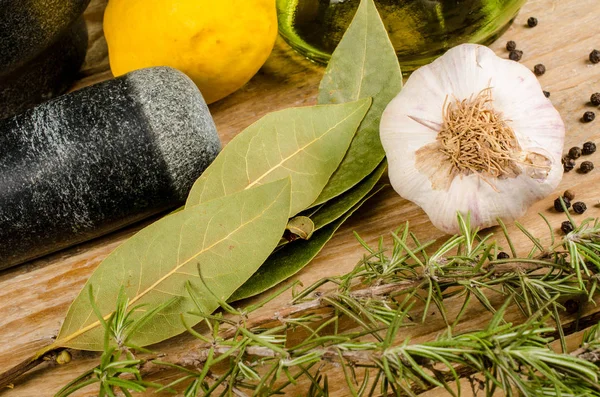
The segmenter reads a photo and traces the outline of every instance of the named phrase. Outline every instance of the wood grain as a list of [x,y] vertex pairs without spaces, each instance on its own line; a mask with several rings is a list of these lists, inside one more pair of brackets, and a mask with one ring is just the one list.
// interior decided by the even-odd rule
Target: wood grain
[[[529,67],[542,62],[548,71],[540,80],[545,90],[551,92],[551,99],[564,118],[567,126],[567,148],[591,140],[600,141],[600,120],[586,125],[580,122],[583,112],[591,109],[588,101],[591,93],[600,91],[600,65],[591,65],[586,57],[593,48],[600,48],[600,26],[597,22],[600,6],[599,0],[532,0],[526,5],[514,24],[492,47],[500,56],[507,56],[504,45],[507,40],[515,40],[524,52],[523,63]],[[70,303],[101,260],[147,222],[56,254],[0,273],[0,332],[3,342],[0,348],[0,370],[7,369],[46,345],[56,335]],[[315,104],[318,84],[325,69],[304,59],[278,40],[272,55],[258,74],[242,89],[210,107],[224,144],[244,128],[268,112],[293,106]],[[306,285],[326,275],[334,275],[350,270],[364,253],[351,235],[355,230],[369,243],[408,221],[422,240],[442,237],[442,233],[433,228],[422,211],[387,187],[346,223],[313,263],[295,277]],[[70,380],[96,364],[97,354],[80,352],[71,364],[55,368],[42,367],[21,379],[13,390],[7,390],[2,395],[19,396],[50,396]],[[94,0],[86,13],[90,35],[90,50],[82,72],[82,79],[74,89],[110,78],[107,51],[101,28],[102,15],[106,0]],[[586,215],[600,217],[600,209],[595,205],[600,198],[600,169],[586,175],[567,173],[556,194],[568,188],[576,192],[578,200],[585,201],[590,209]],[[545,213],[556,228],[565,217],[550,210],[555,195],[535,204],[520,221],[536,235],[547,235],[546,227],[537,214]],[[405,333],[416,341],[432,339],[445,329],[440,317]],[[190,336],[183,335],[153,347],[158,351],[172,353],[192,348],[195,342]],[[488,318],[474,305],[461,329],[475,329],[483,327]],[[341,373],[330,373],[329,383],[334,389],[332,396],[346,396]],[[524,27],[528,16],[536,16],[540,22],[535,29]],[[290,295],[284,295],[269,305],[264,311],[283,305]],[[165,371],[155,378],[160,381],[169,381],[173,374]],[[528,248],[526,238],[518,239],[518,247],[523,250]],[[307,386],[301,384],[290,395],[301,395]],[[433,390],[426,396],[446,396],[445,392]],[[77,395],[96,395],[95,389],[90,388]],[[600,163],[600,152],[590,158]],[[578,342],[576,337],[570,339],[574,345]],[[518,313],[514,312],[511,316],[518,320]],[[511,232],[519,234],[513,225]],[[590,306],[589,311],[600,310]]]

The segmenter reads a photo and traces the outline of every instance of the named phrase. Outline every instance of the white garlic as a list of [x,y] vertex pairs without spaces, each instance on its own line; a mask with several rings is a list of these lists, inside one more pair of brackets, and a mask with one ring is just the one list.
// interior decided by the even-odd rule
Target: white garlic
[[472,226],[483,228],[497,224],[497,217],[509,222],[523,215],[529,206],[552,193],[560,182],[563,172],[561,161],[564,143],[565,127],[560,115],[545,96],[535,75],[524,66],[516,62],[499,58],[488,47],[466,44],[454,48],[429,65],[420,68],[411,75],[401,92],[385,109],[380,123],[380,136],[388,160],[389,176],[393,187],[402,197],[415,203],[426,212],[434,226],[448,233],[458,233],[457,211],[463,214],[470,213]]

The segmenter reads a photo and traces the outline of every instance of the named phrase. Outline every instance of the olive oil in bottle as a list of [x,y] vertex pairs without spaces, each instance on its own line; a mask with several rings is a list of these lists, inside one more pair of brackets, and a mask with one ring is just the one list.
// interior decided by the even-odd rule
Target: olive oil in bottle
[[[526,0],[374,0],[387,29],[400,61],[403,71],[410,71],[432,60],[454,46],[466,42],[488,44],[500,35],[508,26]],[[277,0],[279,30],[284,39],[296,50],[314,61],[326,63],[351,21],[361,0]]]

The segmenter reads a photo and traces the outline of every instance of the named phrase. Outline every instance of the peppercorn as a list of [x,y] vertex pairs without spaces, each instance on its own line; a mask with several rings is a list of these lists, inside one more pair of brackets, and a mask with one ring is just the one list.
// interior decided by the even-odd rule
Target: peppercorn
[[569,157],[574,160],[579,158],[580,157],[582,153],[582,149],[578,147],[573,147],[569,150],[568,155]]
[[544,73],[545,75],[546,70],[545,66],[542,64],[538,64],[534,66],[534,72],[536,75],[537,76],[542,76]]
[[505,252],[499,252],[497,255],[497,259],[508,259],[511,257]]
[[582,154],[585,155],[590,155],[596,152],[596,144],[593,142],[590,141],[585,143],[584,142],[583,147]]
[[[560,197],[554,200],[554,207],[557,212],[564,212],[564,210],[561,202],[561,198]],[[571,206],[571,202],[568,198],[564,197],[562,197],[562,203],[563,201],[565,206],[568,210]]]
[[575,168],[576,162],[572,159],[567,156],[564,156],[562,160],[563,168],[564,168],[564,172],[569,172]]
[[589,54],[589,59],[591,63],[595,64],[600,63],[600,51],[599,51],[595,49]]
[[583,214],[587,209],[587,207],[585,203],[581,202],[577,202],[573,204],[573,211],[578,214]]
[[575,196],[574,192],[570,191],[572,190],[567,190],[563,193],[563,197],[564,197],[571,201],[574,200]]
[[510,52],[509,57],[510,60],[517,61],[517,62],[521,60],[522,59],[523,51],[518,50],[514,50]]
[[546,98],[549,98],[551,96],[550,92],[546,91],[543,91],[544,94]]
[[506,49],[509,51],[514,51],[517,47],[516,42],[511,40],[506,43]]
[[579,305],[578,301],[571,299],[570,299],[565,302],[564,306],[568,314],[574,314],[579,312],[580,305]]
[[527,25],[532,28],[538,25],[538,19],[534,17],[530,17],[527,21]]
[[582,121],[585,122],[592,122],[595,118],[595,113],[591,111],[586,111],[583,116]]
[[574,228],[570,221],[563,221],[561,225],[561,229],[565,235],[573,231],[574,229]]
[[590,100],[591,104],[595,106],[600,106],[600,92],[599,94],[598,92],[591,95]]
[[592,162],[589,161],[585,161],[581,163],[579,170],[582,173],[586,174],[590,172],[594,169],[594,166]]

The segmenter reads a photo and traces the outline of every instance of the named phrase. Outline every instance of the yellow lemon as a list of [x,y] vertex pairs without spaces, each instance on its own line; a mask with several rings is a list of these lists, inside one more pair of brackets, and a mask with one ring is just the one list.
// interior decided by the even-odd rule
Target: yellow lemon
[[110,0],[106,9],[104,19],[104,31],[109,49],[110,66],[114,75],[118,76],[137,69],[154,66],[171,66],[187,74],[197,85],[208,103],[216,101],[230,94],[248,82],[264,63],[272,50],[277,33],[277,21],[275,0]]

